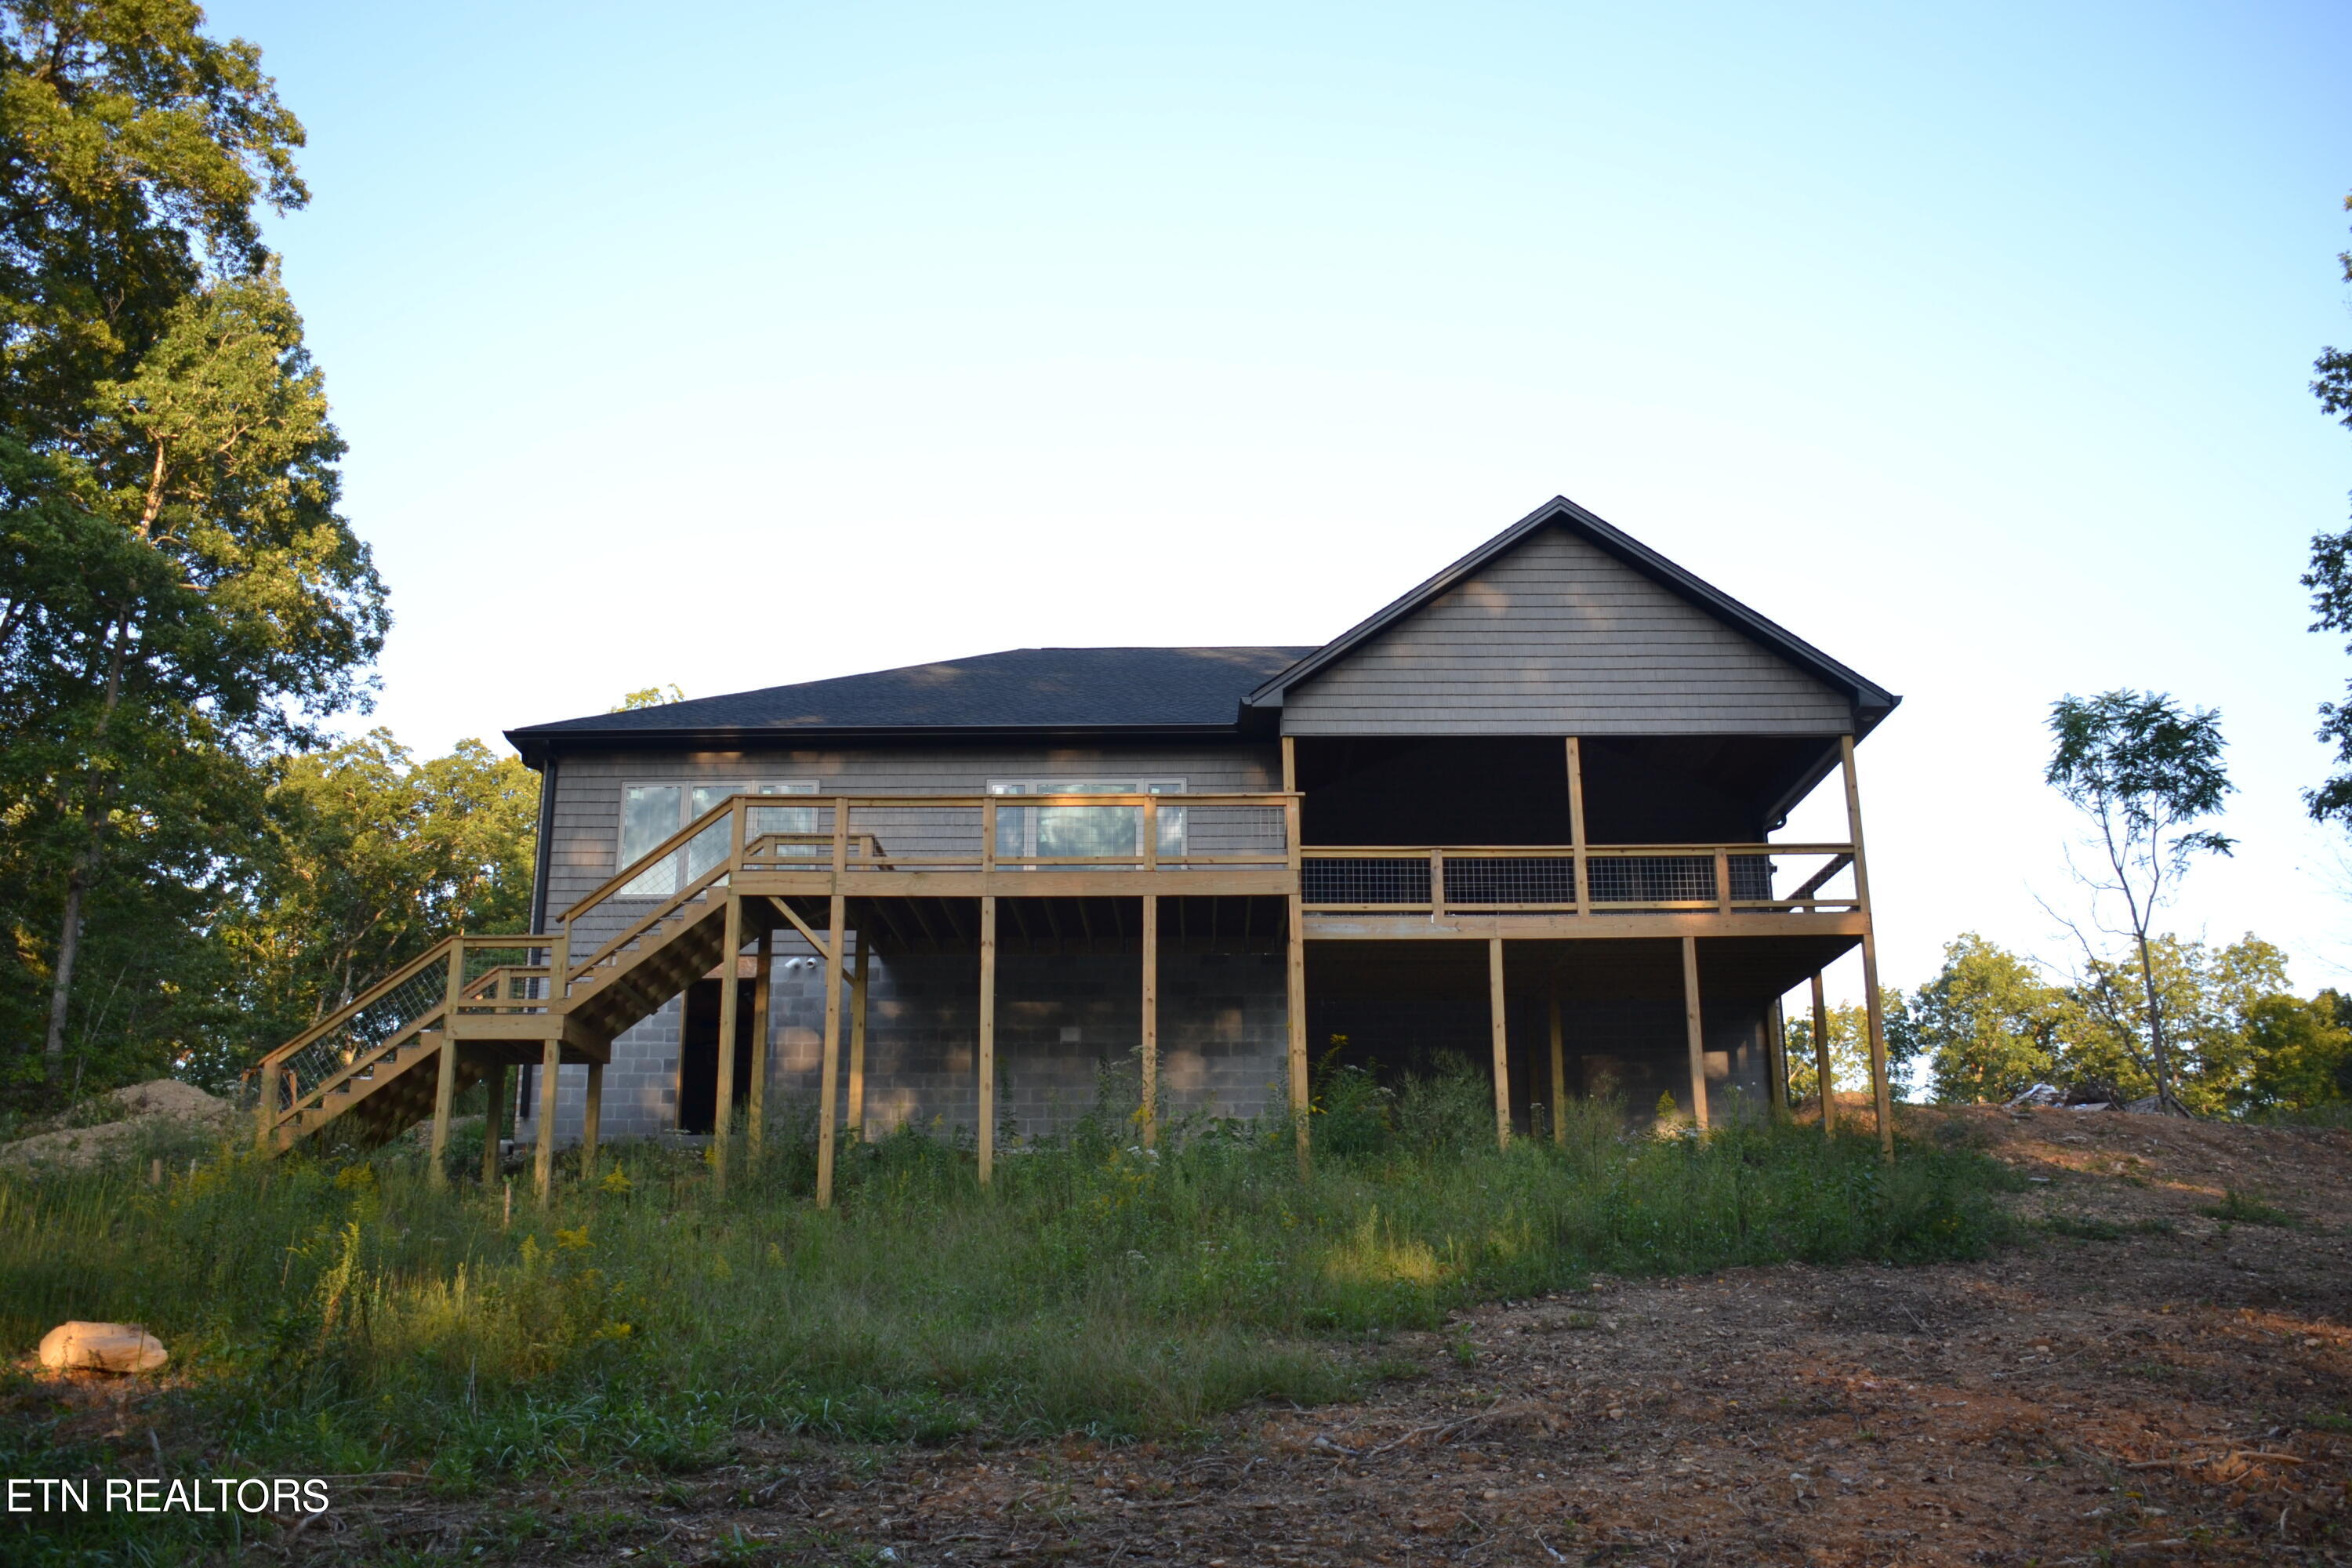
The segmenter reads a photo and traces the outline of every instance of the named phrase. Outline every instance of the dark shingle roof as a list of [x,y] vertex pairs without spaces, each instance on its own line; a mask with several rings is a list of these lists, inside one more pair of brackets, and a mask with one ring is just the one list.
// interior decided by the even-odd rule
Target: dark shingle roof
[[618,740],[749,731],[1002,731],[1231,729],[1237,723],[1244,696],[1314,649],[1307,647],[1188,647],[1025,648],[562,721],[508,731],[509,741],[530,755],[535,742],[591,738]]

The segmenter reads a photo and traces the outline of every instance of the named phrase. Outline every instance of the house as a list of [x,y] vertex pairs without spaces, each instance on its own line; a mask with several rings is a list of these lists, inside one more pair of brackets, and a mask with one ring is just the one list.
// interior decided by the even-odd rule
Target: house
[[[259,1136],[281,1145],[372,1101],[378,1122],[413,1121],[472,1080],[523,1068],[520,1133],[539,1142],[542,1183],[555,1142],[759,1125],[777,1105],[818,1106],[824,1187],[835,1142],[913,1124],[970,1131],[985,1180],[1001,1131],[1041,1131],[1092,1105],[1106,1074],[1142,1095],[1144,1137],[1170,1119],[1255,1118],[1304,1103],[1317,1061],[1417,1068],[1454,1051],[1492,1072],[1498,1137],[1543,1135],[1568,1097],[1601,1095],[1699,1122],[1781,1096],[1780,997],[1859,946],[1870,997],[1877,991],[1853,748],[1900,700],[1578,506],[1558,498],[1322,647],[1029,648],[541,724],[507,733],[543,782],[533,936],[457,938],[272,1058]],[[1848,831],[1834,843],[1772,842],[1794,805],[1835,775],[1845,793]],[[1882,1029],[1872,1015],[1873,1060],[1885,1127]]]

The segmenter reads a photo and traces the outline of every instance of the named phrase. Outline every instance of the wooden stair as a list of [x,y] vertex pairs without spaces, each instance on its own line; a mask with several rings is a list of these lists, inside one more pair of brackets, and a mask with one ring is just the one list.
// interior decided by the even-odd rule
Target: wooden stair
[[[706,877],[642,921],[556,983],[548,968],[510,964],[469,976],[467,954],[529,950],[563,955],[563,939],[546,935],[448,938],[266,1058],[256,1070],[257,1141],[266,1151],[281,1152],[331,1127],[366,1146],[385,1142],[435,1114],[442,1047],[456,1030],[456,1088],[469,1088],[506,1064],[540,1061],[546,1039],[556,1039],[563,1060],[604,1061],[614,1037],[650,1016],[722,962],[726,921],[725,889]],[[447,986],[452,964],[467,977],[453,1018]],[[534,989],[509,996],[507,976],[532,975]]]
[[655,1012],[722,962],[725,939],[725,900],[722,889],[707,889],[682,899],[632,942],[574,976],[562,1012],[581,1031],[604,1045]]
[[[344,1123],[341,1131],[365,1148],[387,1142],[431,1116],[437,1089],[437,1060],[443,1032],[435,1030],[418,1034],[407,1044],[377,1058],[331,1089],[315,1103],[299,1107],[274,1129],[274,1147],[281,1151],[338,1121]],[[457,1071],[457,1087],[461,1092],[487,1078],[486,1064],[467,1058],[461,1050]]]

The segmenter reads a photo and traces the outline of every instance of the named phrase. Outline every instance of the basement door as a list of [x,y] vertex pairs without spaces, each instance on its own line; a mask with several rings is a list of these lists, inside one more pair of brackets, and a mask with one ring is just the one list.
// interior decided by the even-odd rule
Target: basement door
[[[679,1058],[677,1131],[707,1135],[715,1130],[721,981],[707,979],[692,983],[685,994]],[[754,981],[739,981],[733,1100],[739,1118],[748,1102],[751,1079]]]

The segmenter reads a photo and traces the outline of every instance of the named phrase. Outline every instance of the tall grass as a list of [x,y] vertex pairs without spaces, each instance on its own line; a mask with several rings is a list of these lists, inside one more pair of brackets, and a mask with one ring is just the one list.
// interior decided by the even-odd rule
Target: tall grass
[[[413,1152],[267,1162],[230,1149],[152,1187],[144,1168],[0,1180],[0,1336],[17,1352],[66,1318],[141,1321],[163,1337],[187,1377],[185,1416],[241,1462],[310,1474],[383,1470],[429,1461],[438,1478],[461,1484],[606,1458],[680,1468],[706,1463],[737,1428],[803,1429],[861,1439],[935,1441],[966,1431],[1176,1436],[1250,1400],[1343,1398],[1369,1374],[1364,1337],[1436,1323],[1465,1300],[1582,1288],[1593,1272],[1688,1271],[1793,1258],[1923,1260],[1979,1254],[1998,1237],[1997,1166],[1967,1149],[1909,1142],[1889,1168],[1868,1139],[1747,1123],[1703,1138],[1634,1136],[1609,1106],[1571,1109],[1562,1140],[1494,1148],[1485,1088],[1458,1072],[1391,1092],[1368,1083],[1327,1082],[1313,1173],[1302,1179],[1286,1128],[1220,1124],[1175,1129],[1157,1152],[1139,1149],[1117,1106],[1000,1158],[992,1188],[979,1190],[968,1149],[917,1131],[845,1149],[835,1209],[810,1205],[811,1127],[789,1127],[751,1164],[739,1145],[723,1196],[698,1152],[642,1146],[608,1148],[597,1181],[563,1184],[545,1215],[519,1189],[511,1227],[501,1226],[501,1194],[467,1182],[434,1193]],[[42,1439],[19,1421],[12,1463]]]

